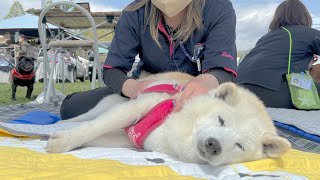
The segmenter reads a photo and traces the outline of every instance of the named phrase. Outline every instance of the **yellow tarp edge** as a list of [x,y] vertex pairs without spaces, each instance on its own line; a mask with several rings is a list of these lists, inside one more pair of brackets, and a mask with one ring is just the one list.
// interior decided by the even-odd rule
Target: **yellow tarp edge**
[[[253,171],[269,171],[273,172],[278,171],[283,171],[299,175],[304,176],[312,180],[320,180],[320,155],[318,154],[309,153],[295,150],[291,150],[280,158],[274,159],[265,159],[257,161],[241,163]],[[151,168],[151,171],[160,172],[165,172],[166,175],[174,176],[179,175],[166,166],[138,166],[139,170],[140,168],[144,169],[142,170]],[[54,155],[38,154],[33,154],[38,152],[26,152],[32,154],[32,158],[36,161],[41,160],[45,160],[45,162],[49,163],[47,156],[51,158]],[[14,134],[3,129],[0,129],[0,136],[5,137],[10,137],[31,138],[23,135]],[[5,165],[3,162],[8,161],[1,158],[7,156],[1,151],[5,149],[0,148],[0,177],[5,174],[1,174],[2,170]],[[16,154],[21,154],[22,152],[20,147],[18,152],[14,150],[18,148],[8,147],[4,147],[10,149],[10,151],[15,152],[9,154],[16,156]],[[120,166],[131,172],[131,170],[136,170],[137,166],[133,166],[121,164],[124,166]],[[107,166],[113,163],[115,163],[118,168],[121,163],[117,161],[107,160],[102,160],[105,161]],[[63,161],[63,159],[66,155],[57,154],[55,158],[59,159],[59,161]],[[99,160],[82,160],[79,162],[86,161],[94,161],[92,162],[88,162],[89,164],[90,165]],[[176,179],[189,179],[192,177],[179,177]],[[70,163],[68,157],[65,163]],[[25,149],[22,151],[29,151],[31,150]],[[73,156],[69,155],[71,158],[77,158]],[[152,175],[149,172],[146,176]],[[82,177],[74,176],[78,179]],[[106,175],[102,173],[103,178]],[[91,176],[89,173],[86,177]],[[78,167],[79,164],[74,164]],[[107,176],[108,180],[111,177]],[[34,162],[28,162],[32,164]],[[41,167],[39,170],[42,171]],[[82,162],[86,164],[87,162]],[[130,177],[131,179],[135,177]],[[140,177],[136,179],[141,179]],[[18,166],[18,164],[14,166]],[[37,169],[33,169],[37,171]]]
[[98,159],[99,160],[81,159],[71,155],[59,154],[45,154],[30,150],[25,148],[7,147],[0,146],[0,176],[2,180],[7,179],[13,180],[24,179],[86,179],[129,179],[151,179],[155,180],[159,179],[182,180],[196,179],[192,177],[180,175],[168,167],[163,165],[159,166],[139,166],[127,165],[114,160]]
[[15,134],[0,128],[0,136],[9,137],[28,137],[24,135]]
[[265,159],[257,161],[242,163],[244,165],[253,171],[272,171],[270,172],[279,171],[284,171],[295,174],[299,175],[304,176],[312,180],[319,180],[320,178],[320,155],[318,154],[309,153],[291,149],[288,153],[287,153],[280,158],[272,159]]

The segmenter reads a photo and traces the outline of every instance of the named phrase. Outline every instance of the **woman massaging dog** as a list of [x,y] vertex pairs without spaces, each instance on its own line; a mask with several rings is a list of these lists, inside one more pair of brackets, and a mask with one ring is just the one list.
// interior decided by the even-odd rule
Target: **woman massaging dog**
[[[222,83],[232,81],[236,74],[236,49],[235,40],[236,16],[232,4],[229,0],[220,1],[216,0],[140,0],[134,2],[125,8],[119,20],[111,46],[105,63],[103,72],[104,82],[107,86],[90,91],[72,94],[68,96],[63,102],[61,109],[61,115],[63,119],[67,119],[72,118],[87,112],[95,106],[100,100],[109,95],[114,94],[121,94],[129,98],[133,98],[138,94],[143,91],[152,80],[146,81],[136,81],[142,70],[152,73],[156,73],[172,71],[178,71],[187,73],[196,77],[184,85],[184,91],[181,97],[177,102],[176,111],[180,110],[184,102],[192,97],[206,93],[211,89],[215,88]],[[130,70],[138,53],[141,60],[137,68],[133,73],[133,77],[129,78],[126,73]]]

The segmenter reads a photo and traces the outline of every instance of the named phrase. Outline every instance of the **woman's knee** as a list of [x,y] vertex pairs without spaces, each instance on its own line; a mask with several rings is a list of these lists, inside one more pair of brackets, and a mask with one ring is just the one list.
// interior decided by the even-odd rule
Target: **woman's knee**
[[76,106],[75,103],[74,104],[72,97],[77,93],[73,93],[66,96],[66,97],[63,101],[61,105],[60,112],[61,117],[64,121],[64,119],[69,119],[75,117],[73,116],[72,115],[74,110],[72,109]]
[[60,112],[62,119],[69,119],[78,116],[87,112],[95,106],[105,97],[113,93],[111,89],[107,87],[101,87],[103,88],[98,88],[96,89],[83,92],[75,93],[68,95],[63,101],[61,107]]

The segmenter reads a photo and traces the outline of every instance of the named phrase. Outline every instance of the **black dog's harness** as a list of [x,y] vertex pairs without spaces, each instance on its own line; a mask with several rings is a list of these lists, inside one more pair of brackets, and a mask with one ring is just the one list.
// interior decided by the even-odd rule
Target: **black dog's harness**
[[16,68],[15,67],[12,71],[12,78],[16,77],[17,78],[23,80],[30,80],[35,76],[35,72],[33,71],[31,74],[27,75],[22,75],[22,74],[18,72]]

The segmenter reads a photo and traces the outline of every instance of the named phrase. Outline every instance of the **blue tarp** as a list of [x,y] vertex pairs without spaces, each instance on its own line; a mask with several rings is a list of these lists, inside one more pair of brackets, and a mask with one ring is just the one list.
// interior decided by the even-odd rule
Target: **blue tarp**
[[58,116],[49,112],[43,111],[32,111],[34,112],[30,112],[22,116],[15,118],[14,120],[8,121],[8,123],[21,124],[29,124],[40,125],[44,125],[53,124],[62,119]]
[[276,127],[285,129],[291,132],[304,138],[315,142],[320,143],[320,136],[319,136],[312,134],[306,132],[292,125],[281,123],[277,121],[274,121],[274,123]]

